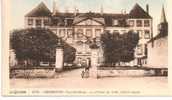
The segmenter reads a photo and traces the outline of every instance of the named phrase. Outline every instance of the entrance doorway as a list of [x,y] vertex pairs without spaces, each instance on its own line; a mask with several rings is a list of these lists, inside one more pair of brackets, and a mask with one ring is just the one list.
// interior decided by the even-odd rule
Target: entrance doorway
[[83,67],[83,65],[86,66],[91,66],[91,58],[89,57],[82,56],[84,57],[79,56],[81,57],[77,57],[77,61],[76,62],[78,66]]

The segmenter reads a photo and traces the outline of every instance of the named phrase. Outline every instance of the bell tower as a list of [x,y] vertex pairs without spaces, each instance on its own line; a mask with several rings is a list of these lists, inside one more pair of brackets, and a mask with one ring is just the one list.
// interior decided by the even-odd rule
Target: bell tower
[[165,13],[164,7],[163,5],[161,15],[160,24],[158,26],[158,34],[162,34],[160,35],[164,36],[168,35],[168,24]]

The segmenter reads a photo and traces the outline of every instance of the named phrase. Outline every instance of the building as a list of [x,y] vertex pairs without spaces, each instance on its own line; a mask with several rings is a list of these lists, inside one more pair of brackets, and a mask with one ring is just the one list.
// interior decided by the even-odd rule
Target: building
[[147,67],[158,68],[168,68],[168,23],[166,19],[164,8],[162,8],[161,20],[159,25],[158,26],[158,35],[153,38],[149,41],[147,46],[148,46],[147,64],[146,65]]
[[125,10],[121,13],[105,13],[103,12],[103,8],[101,6],[100,12],[91,12],[91,11],[84,13],[79,12],[78,8],[77,10],[76,8],[74,12],[60,12],[58,9],[56,2],[53,2],[53,9],[52,13],[42,1],[38,6],[25,15],[25,27],[28,28],[33,28],[37,27],[48,28],[54,32],[59,37],[60,37],[67,42],[67,43],[76,48],[77,51],[76,56],[76,63],[80,64],[80,63],[84,60],[90,61],[91,51],[89,47],[90,42],[94,39],[96,39],[98,43],[100,37],[103,32],[108,31],[112,33],[120,32],[118,33],[123,34],[131,30],[138,33],[140,37],[140,40],[137,48],[136,49],[136,57],[138,60],[138,62],[140,62],[142,58],[146,56],[144,52],[145,46],[146,43],[151,39],[153,35],[152,28],[152,18],[149,14],[149,7],[150,6],[146,5],[146,10],[143,9],[139,4],[135,4],[135,5],[128,14]]

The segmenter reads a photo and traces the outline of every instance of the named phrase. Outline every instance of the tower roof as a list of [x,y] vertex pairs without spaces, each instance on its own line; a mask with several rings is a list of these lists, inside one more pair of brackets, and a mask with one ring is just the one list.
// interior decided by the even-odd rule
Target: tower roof
[[161,18],[160,23],[166,23],[167,22],[165,13],[164,6],[162,7]]
[[41,2],[37,7],[32,10],[27,14],[26,13],[26,17],[38,17],[51,16],[51,12],[43,2]]
[[132,10],[130,11],[129,16],[131,18],[152,18],[140,5],[136,3]]

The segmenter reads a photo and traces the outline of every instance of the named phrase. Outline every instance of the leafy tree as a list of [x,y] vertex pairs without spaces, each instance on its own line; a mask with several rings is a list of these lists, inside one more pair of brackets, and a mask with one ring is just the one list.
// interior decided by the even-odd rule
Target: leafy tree
[[[12,31],[10,38],[10,44],[11,48],[15,50],[16,56],[16,58],[20,61],[25,61],[29,64],[35,65],[39,65],[40,60],[41,61],[45,61],[54,62],[55,60],[55,51],[58,43],[58,39],[59,39],[53,32],[48,29],[36,28],[35,29],[31,28],[32,29],[26,29],[16,30]],[[64,55],[65,61],[73,61],[75,54],[75,49],[67,44],[68,43],[62,42],[64,46],[64,53],[68,54],[69,55]]]
[[119,58],[118,55],[119,57],[118,51],[119,53],[119,47],[117,46],[120,46],[116,43],[115,42],[115,41],[119,43],[118,40],[119,39],[113,39],[118,37],[116,36],[118,35],[114,36],[110,33],[108,32],[104,33],[106,34],[102,34],[101,39],[104,52],[104,57],[105,59],[104,60],[106,64],[112,64],[118,62]]
[[63,41],[64,49],[64,62],[69,63],[73,63],[73,62],[75,59],[76,49],[68,44],[64,42]]
[[138,43],[139,39],[139,35],[131,31],[130,30],[127,34],[123,34],[123,39],[122,50],[121,61],[124,62],[128,62],[132,60],[134,60],[134,53],[135,51],[134,50]]
[[104,51],[104,60],[106,64],[116,64],[118,62],[128,62],[134,59],[134,49],[136,46],[139,40],[138,34],[133,33],[135,32],[129,31],[128,33],[120,34],[116,32],[117,33],[111,33],[107,32],[101,35],[102,46]]

